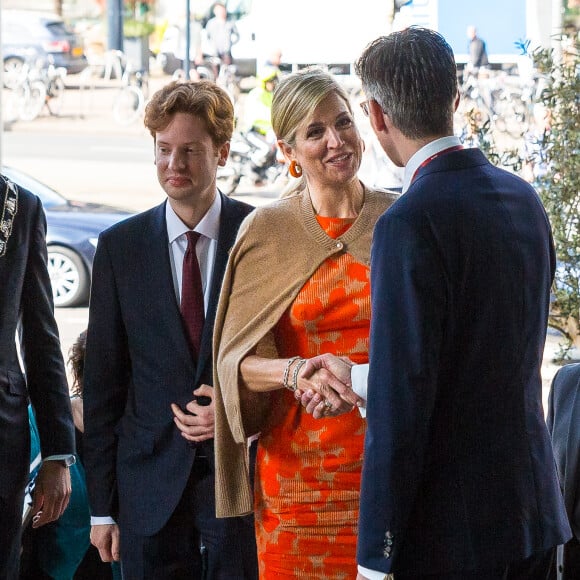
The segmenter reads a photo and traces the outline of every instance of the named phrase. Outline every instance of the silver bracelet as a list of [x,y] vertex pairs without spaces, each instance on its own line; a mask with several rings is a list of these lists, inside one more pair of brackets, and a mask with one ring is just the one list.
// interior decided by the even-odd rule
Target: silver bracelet
[[297,380],[298,382],[298,374],[300,370],[304,365],[307,362],[306,359],[301,358],[297,363],[295,369],[294,369],[292,385],[290,386],[290,390],[295,391],[298,387]]
[[293,390],[288,383],[289,373],[292,363],[301,358],[298,356],[294,356],[287,361],[286,366],[284,370],[282,383],[284,388],[288,389]]

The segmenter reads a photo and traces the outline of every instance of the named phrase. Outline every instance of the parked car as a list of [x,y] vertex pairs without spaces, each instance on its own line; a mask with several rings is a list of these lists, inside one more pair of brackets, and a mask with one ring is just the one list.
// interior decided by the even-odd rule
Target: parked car
[[78,74],[87,67],[88,63],[84,52],[82,38],[67,26],[60,16],[51,13],[23,10],[3,9],[1,23],[1,37],[4,69],[4,84],[8,87],[13,86],[25,61],[34,62],[38,60],[45,62],[52,62],[55,67],[64,67],[68,74]]
[[99,204],[68,200],[51,188],[32,177],[14,168],[4,166],[1,173],[15,183],[35,194],[41,199],[46,214],[47,226],[48,267],[52,285],[55,307],[68,307],[84,305],[88,303],[90,287],[90,275],[99,233],[115,223],[132,215],[133,211]]

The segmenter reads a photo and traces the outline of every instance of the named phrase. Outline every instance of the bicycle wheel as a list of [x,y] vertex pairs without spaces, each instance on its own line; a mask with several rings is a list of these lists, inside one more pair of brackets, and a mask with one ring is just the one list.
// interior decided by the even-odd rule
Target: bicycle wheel
[[24,121],[32,121],[39,115],[46,102],[47,93],[46,91],[46,87],[42,81],[37,80],[29,83],[29,90],[28,99],[23,103],[19,118]]
[[140,117],[143,111],[145,99],[141,90],[133,86],[127,86],[122,89],[115,100],[113,106],[113,116],[116,122],[125,126],[132,124]]
[[61,112],[64,99],[65,89],[65,85],[63,79],[60,77],[55,77],[49,81],[47,93],[47,106],[51,115],[58,116]]

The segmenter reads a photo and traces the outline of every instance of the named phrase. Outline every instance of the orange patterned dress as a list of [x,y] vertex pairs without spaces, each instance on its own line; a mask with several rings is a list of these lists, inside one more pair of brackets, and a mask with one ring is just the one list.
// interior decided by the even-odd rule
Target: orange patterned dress
[[[303,410],[289,390],[275,391],[273,409],[268,426],[260,436],[256,466],[255,518],[261,579],[295,578],[300,579],[351,579],[356,577],[356,539],[365,424],[357,409],[338,417],[317,420]],[[278,324],[276,331],[277,346],[281,357],[301,356],[306,358],[327,352],[347,356],[356,363],[368,363],[368,342],[370,318],[370,283],[368,266],[357,262],[348,252],[325,261],[303,287],[294,302]],[[336,238],[348,231],[354,219],[318,217],[319,223],[329,236]]]

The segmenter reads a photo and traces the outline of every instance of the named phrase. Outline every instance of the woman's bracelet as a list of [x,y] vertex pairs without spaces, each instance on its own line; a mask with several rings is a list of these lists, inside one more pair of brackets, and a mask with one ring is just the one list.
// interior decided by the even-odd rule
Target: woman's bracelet
[[284,388],[288,389],[293,390],[289,384],[288,381],[290,368],[293,363],[301,357],[297,356],[294,356],[287,361],[286,366],[284,370],[282,384]]
[[295,391],[298,387],[298,374],[300,370],[304,365],[307,362],[306,359],[300,358],[300,359],[296,364],[293,375],[293,379],[292,384],[289,388],[293,391]]

